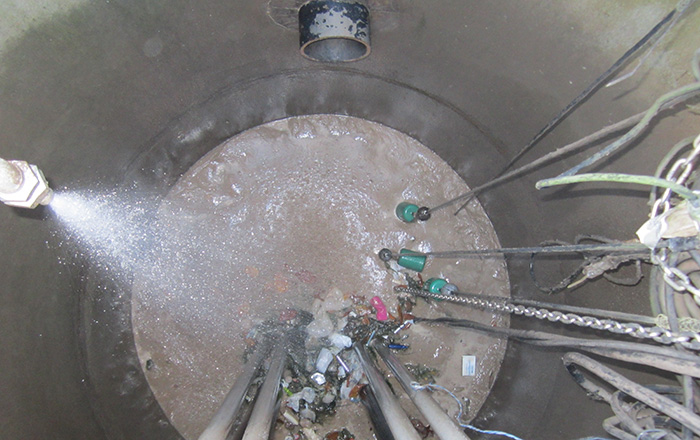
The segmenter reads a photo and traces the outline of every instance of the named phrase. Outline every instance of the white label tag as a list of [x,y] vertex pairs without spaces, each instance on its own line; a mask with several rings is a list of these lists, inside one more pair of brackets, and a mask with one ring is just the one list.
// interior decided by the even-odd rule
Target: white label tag
[[462,376],[474,376],[476,368],[476,356],[470,355],[462,356]]

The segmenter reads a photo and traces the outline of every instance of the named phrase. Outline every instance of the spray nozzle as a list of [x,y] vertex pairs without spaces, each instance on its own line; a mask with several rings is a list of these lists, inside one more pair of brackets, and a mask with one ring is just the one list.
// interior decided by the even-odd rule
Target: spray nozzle
[[53,192],[49,187],[46,178],[36,165],[29,164],[25,161],[0,159],[0,201],[9,206],[34,209],[39,205],[48,205],[51,201],[53,196]]

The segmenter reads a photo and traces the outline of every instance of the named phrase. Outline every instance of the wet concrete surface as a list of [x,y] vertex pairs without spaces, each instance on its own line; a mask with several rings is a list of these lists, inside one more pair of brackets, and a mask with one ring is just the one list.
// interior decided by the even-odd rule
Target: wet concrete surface
[[[407,224],[398,220],[393,212],[398,202],[453,197],[469,189],[459,176],[432,151],[393,129],[355,118],[321,115],[280,120],[244,132],[211,151],[182,176],[162,202],[155,220],[162,240],[153,264],[136,271],[132,297],[134,334],[141,362],[156,397],[171,421],[185,438],[197,438],[242,370],[248,335],[265,320],[278,318],[285,310],[296,309],[326,313],[319,302],[339,301],[338,294],[368,307],[371,296],[380,296],[393,316],[398,316],[398,298],[392,287],[406,280],[385,268],[375,253],[383,247],[394,249],[407,248],[425,252],[449,248],[480,249],[500,246],[487,215],[475,200],[464,215],[456,217],[447,212],[436,213],[429,222]],[[466,332],[415,325],[401,334],[411,349],[400,355],[402,361],[438,370],[436,382],[471,401],[469,417],[476,415],[496,377],[505,348],[504,341]],[[510,290],[503,259],[430,260],[423,277],[443,277],[466,291],[506,296]],[[424,317],[459,316],[494,325],[507,325],[508,319],[499,315],[420,300],[412,313]],[[317,432],[345,427],[360,438],[372,438],[361,404],[344,400],[338,408],[337,415]],[[478,360],[475,376],[462,377],[462,355],[474,355]],[[308,348],[319,345],[312,341],[330,333],[316,325],[309,335]],[[454,405],[447,394],[437,397],[448,408]],[[404,404],[417,416],[407,398]]]

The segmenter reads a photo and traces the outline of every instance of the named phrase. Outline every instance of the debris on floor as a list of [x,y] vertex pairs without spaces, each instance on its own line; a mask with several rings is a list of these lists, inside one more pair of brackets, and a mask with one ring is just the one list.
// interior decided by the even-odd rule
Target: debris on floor
[[[355,440],[355,436],[348,428],[326,430],[324,422],[335,415],[342,405],[360,405],[360,390],[368,384],[357,356],[352,348],[353,342],[364,343],[376,338],[382,338],[393,350],[410,350],[409,335],[405,332],[411,325],[413,317],[410,313],[414,304],[410,297],[399,297],[394,310],[390,310],[379,296],[369,297],[347,294],[336,288],[332,288],[324,295],[319,295],[314,301],[309,312],[285,310],[278,316],[281,322],[309,322],[306,328],[308,337],[302,349],[294,351],[282,380],[283,398],[280,407],[280,419],[286,430],[285,440]],[[418,371],[436,372],[424,366]]]

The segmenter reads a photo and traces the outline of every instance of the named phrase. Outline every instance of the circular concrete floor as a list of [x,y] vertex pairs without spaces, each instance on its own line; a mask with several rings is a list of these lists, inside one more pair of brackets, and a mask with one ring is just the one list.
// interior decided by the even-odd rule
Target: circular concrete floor
[[[386,269],[375,253],[381,248],[408,248],[420,251],[498,247],[498,240],[490,221],[477,201],[470,204],[466,215],[453,216],[449,210],[438,213],[427,223],[404,224],[394,216],[394,207],[401,201],[441,200],[468,190],[463,180],[435,153],[406,135],[376,123],[346,116],[318,115],[279,120],[245,131],[212,150],[181,177],[158,209],[157,227],[163,237],[152,261],[134,276],[132,322],[139,356],[154,394],[176,428],[187,438],[197,438],[242,369],[246,335],[261,322],[289,308],[319,311],[321,303],[335,295],[361,303],[378,294],[395,315],[398,299],[391,287],[404,281]],[[475,334],[415,325],[405,332],[410,349],[401,355],[402,361],[422,364],[439,370],[436,382],[471,400],[469,418],[477,413],[495,380],[505,349],[505,342]],[[459,261],[431,260],[422,274],[425,278],[442,276],[467,291],[507,296],[510,289],[504,261],[497,259]],[[508,318],[470,309],[419,300],[413,314],[420,316],[460,316],[495,325],[508,325]],[[362,439],[368,424],[357,416],[362,406],[345,400],[339,407],[335,419],[323,427],[346,426]],[[463,377],[461,370],[462,355],[477,356],[476,376]],[[308,347],[325,334],[323,329],[310,331]],[[444,406],[452,411],[457,408],[448,396],[438,396]]]

